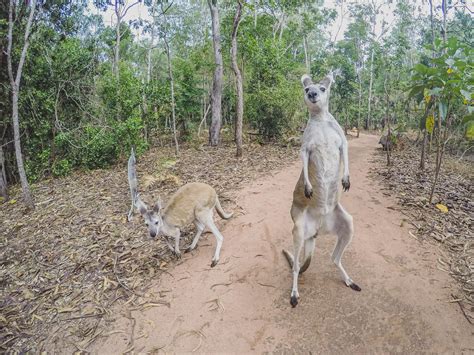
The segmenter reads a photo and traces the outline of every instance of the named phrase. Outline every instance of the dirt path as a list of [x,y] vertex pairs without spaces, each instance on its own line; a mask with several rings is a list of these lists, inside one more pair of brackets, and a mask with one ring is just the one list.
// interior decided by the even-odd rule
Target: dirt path
[[289,213],[292,191],[300,171],[299,162],[239,192],[237,203],[243,210],[229,221],[220,223],[225,238],[219,265],[211,270],[209,266],[216,242],[211,234],[204,235],[197,250],[184,256],[182,261],[153,288],[154,292],[170,302],[171,306],[155,307],[121,316],[108,330],[114,335],[97,341],[91,350],[95,353],[119,353],[130,349],[142,353],[160,350],[164,352],[241,353],[272,351],[342,353],[393,352],[402,353],[425,352],[474,352],[474,330],[463,317],[456,303],[449,303],[451,278],[436,268],[437,251],[428,244],[422,245],[409,235],[409,226],[398,212],[386,208],[395,204],[394,200],[383,195],[376,183],[367,177],[372,153],[377,146],[377,137],[365,135],[350,142],[351,191],[343,194],[343,206],[354,216],[356,234],[343,259],[343,264],[353,280],[363,288],[361,293],[354,292],[342,283],[337,269],[329,259],[336,238],[329,236],[318,237],[315,256],[310,267],[300,280],[300,304],[293,310],[289,303],[291,273],[280,249],[290,247],[292,225]]

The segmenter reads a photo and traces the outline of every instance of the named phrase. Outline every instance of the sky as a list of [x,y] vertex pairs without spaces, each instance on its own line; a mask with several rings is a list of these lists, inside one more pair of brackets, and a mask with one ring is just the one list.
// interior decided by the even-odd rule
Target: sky
[[[342,39],[350,21],[349,15],[347,9],[347,0],[343,1],[345,4],[342,10],[340,5],[337,5],[336,0],[324,0],[324,6],[328,8],[334,9],[338,12],[338,16],[329,29],[330,36],[332,40],[338,40]],[[385,20],[388,24],[393,23],[395,17],[393,13],[394,9],[394,4],[390,4],[385,0],[374,0],[378,4],[383,4],[381,8],[381,12],[378,17],[375,32],[377,37],[382,31],[382,20]],[[140,3],[130,9],[125,17],[125,21],[141,18],[142,19],[150,19],[147,8],[144,4]],[[105,24],[109,26],[115,24],[115,15],[111,6],[106,12],[99,11],[90,3],[89,10],[93,13],[97,13],[102,15]],[[417,6],[417,11],[418,13],[420,8],[422,12],[429,12],[428,2],[421,0],[412,0]],[[365,3],[371,3],[373,0],[357,0],[350,2]],[[135,31],[135,35],[139,37],[144,36],[139,31]],[[433,0],[435,5],[442,0]],[[128,0],[127,3],[131,4],[133,0]],[[468,3],[472,3],[474,0],[467,0]]]

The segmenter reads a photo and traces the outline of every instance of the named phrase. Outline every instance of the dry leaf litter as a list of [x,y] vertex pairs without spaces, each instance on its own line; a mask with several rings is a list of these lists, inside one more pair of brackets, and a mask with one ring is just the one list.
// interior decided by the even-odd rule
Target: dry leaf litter
[[404,149],[392,152],[392,165],[389,169],[386,165],[386,153],[380,150],[375,153],[377,168],[373,169],[372,175],[383,180],[385,195],[396,195],[399,205],[398,210],[408,217],[413,229],[414,236],[421,241],[433,241],[440,246],[441,256],[438,260],[437,268],[448,273],[460,283],[459,292],[453,296],[452,302],[458,302],[462,312],[469,323],[474,324],[474,204],[473,196],[474,188],[474,165],[468,161],[459,162],[456,157],[445,154],[432,203],[428,202],[434,176],[435,154],[428,154],[425,171],[421,172],[419,168],[420,154],[420,147],[409,145]]
[[[1,245],[0,272],[0,350],[5,351],[40,351],[64,343],[80,351],[86,350],[91,343],[100,336],[107,336],[108,325],[116,316],[110,311],[116,303],[127,304],[133,310],[169,306],[166,294],[152,295],[146,293],[153,282],[157,282],[161,273],[167,272],[175,261],[165,242],[148,240],[146,229],[138,215],[128,224],[126,217],[130,204],[126,163],[127,157],[123,157],[123,163],[111,169],[75,173],[68,177],[43,181],[32,186],[37,206],[34,211],[26,212],[23,204],[15,200],[21,192],[12,188],[12,200],[0,205],[0,241]],[[172,148],[154,148],[137,160],[140,197],[150,204],[160,196],[166,201],[172,193],[185,183],[195,181],[207,182],[216,189],[224,208],[235,211],[238,207],[232,201],[236,191],[255,179],[296,160],[298,148],[251,144],[246,147],[245,156],[239,160],[234,157],[235,146],[229,144],[216,148],[206,147],[182,147],[179,158],[175,158]],[[183,244],[189,243],[189,230],[183,239]]]

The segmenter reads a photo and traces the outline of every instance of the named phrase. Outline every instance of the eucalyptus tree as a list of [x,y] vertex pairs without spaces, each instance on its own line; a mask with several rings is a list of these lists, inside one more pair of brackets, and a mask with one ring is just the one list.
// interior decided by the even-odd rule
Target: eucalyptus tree
[[234,18],[232,29],[231,42],[231,56],[232,68],[235,74],[237,103],[236,104],[235,134],[236,148],[236,156],[241,158],[242,154],[242,137],[243,115],[244,102],[243,101],[243,90],[242,77],[241,72],[238,65],[237,54],[237,36],[239,25],[241,21],[242,17],[242,9],[243,5],[241,0],[237,0],[236,12]]
[[20,87],[22,76],[23,67],[25,63],[27,53],[30,41],[30,36],[37,4],[36,0],[32,0],[30,6],[29,13],[24,32],[24,38],[20,55],[15,72],[13,66],[13,40],[14,14],[19,13],[19,4],[15,4],[15,0],[10,0],[9,6],[8,29],[8,35],[7,58],[8,72],[12,95],[12,117],[14,136],[15,151],[17,166],[25,202],[29,208],[34,208],[34,202],[30,190],[24,166],[23,157],[21,147],[19,116],[19,107]]
[[211,146],[216,146],[219,144],[222,119],[221,113],[222,103],[223,68],[223,64],[221,44],[220,26],[219,9],[217,0],[208,0],[208,3],[211,15],[212,25],[212,39],[214,51],[215,68],[214,70],[213,85],[211,101],[212,106],[211,110],[212,114],[212,119],[209,131],[209,142]]

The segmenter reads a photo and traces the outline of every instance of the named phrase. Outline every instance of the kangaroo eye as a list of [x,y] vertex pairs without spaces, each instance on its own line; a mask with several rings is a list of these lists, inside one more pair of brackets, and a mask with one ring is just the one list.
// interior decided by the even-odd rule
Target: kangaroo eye
[[157,221],[156,220],[155,225],[158,225],[160,223]]
[[325,92],[326,89],[323,87],[320,88],[321,92]]

